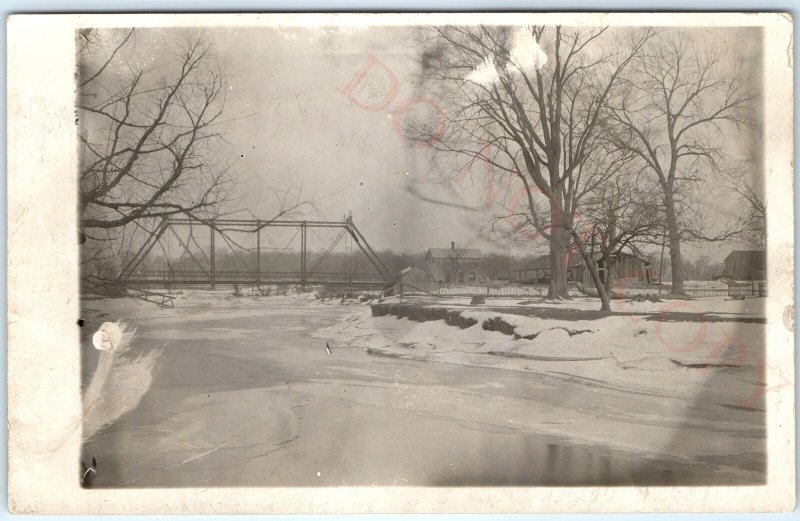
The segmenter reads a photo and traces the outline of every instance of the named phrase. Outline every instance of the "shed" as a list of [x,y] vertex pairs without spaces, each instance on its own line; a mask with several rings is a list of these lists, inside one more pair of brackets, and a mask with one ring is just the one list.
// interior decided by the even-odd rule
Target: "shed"
[[724,260],[724,268],[723,277],[738,281],[766,280],[766,252],[762,250],[733,250]]

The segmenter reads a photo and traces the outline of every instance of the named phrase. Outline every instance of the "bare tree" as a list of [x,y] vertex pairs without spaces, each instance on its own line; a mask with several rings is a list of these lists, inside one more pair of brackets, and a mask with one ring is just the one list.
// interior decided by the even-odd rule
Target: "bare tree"
[[744,237],[747,242],[756,247],[763,249],[766,247],[766,201],[763,195],[759,194],[752,184],[746,182],[742,182],[733,188],[738,194],[743,205],[748,209],[744,219],[743,228],[745,231]]
[[[91,44],[83,45],[80,58],[78,114],[82,125],[80,136],[80,153],[81,227],[85,230],[117,228],[138,220],[177,214],[188,214],[219,203],[224,170],[211,163],[212,141],[219,136],[210,127],[222,112],[224,104],[224,77],[207,43],[197,37],[188,37],[174,49],[167,49],[167,62],[148,68],[138,67],[125,51],[135,39],[135,30],[129,30],[99,64],[88,56],[89,50],[96,51]],[[87,38],[85,31],[79,38]]]
[[[615,172],[614,167],[604,171],[585,167],[595,155],[608,153],[598,138],[602,130],[607,101],[620,84],[622,73],[650,36],[649,31],[610,33],[605,29],[569,29],[556,26],[519,28],[497,27],[436,27],[427,41],[428,47],[422,58],[422,75],[435,93],[448,120],[447,131],[428,139],[437,149],[466,156],[470,162],[477,160],[490,164],[495,175],[516,181],[523,197],[509,196],[517,201],[507,210],[518,217],[514,231],[534,228],[536,237],[547,239],[550,249],[551,277],[548,298],[568,298],[567,268],[572,249],[575,219],[581,199]],[[437,133],[429,125],[428,135]]]
[[598,287],[598,292],[601,297],[610,298],[615,281],[616,263],[625,250],[641,256],[641,247],[659,240],[663,224],[663,219],[660,202],[653,192],[638,186],[636,173],[626,169],[596,188],[584,202],[582,208],[585,224],[590,229],[592,253],[598,252],[606,268],[602,291]]
[[84,264],[105,265],[104,272],[112,270],[135,237],[155,228],[152,222],[169,215],[202,213],[213,209],[224,199],[227,167],[215,154],[220,137],[211,129],[224,107],[224,74],[208,43],[196,34],[185,34],[178,44],[163,46],[163,53],[148,61],[136,50],[137,36],[134,29],[105,31],[86,29],[78,33],[78,91],[80,220]]
[[688,33],[669,31],[651,40],[626,73],[626,85],[611,102],[611,118],[618,124],[615,136],[617,146],[636,154],[646,166],[662,194],[672,273],[672,294],[684,294],[681,246],[683,240],[722,240],[736,236],[740,230],[730,230],[716,236],[708,236],[698,229],[703,219],[693,197],[704,180],[726,168],[724,149],[726,127],[752,126],[747,117],[748,110],[755,96],[750,79],[741,67],[725,58],[724,50],[710,41],[698,41]]
[[[84,280],[110,281],[139,245],[158,230],[162,219],[176,215],[196,218],[205,222],[228,211],[239,210],[228,173],[230,169],[225,139],[216,130],[224,109],[227,84],[222,61],[215,55],[212,44],[199,32],[177,31],[155,42],[151,32],[138,43],[135,29],[102,31],[87,29],[78,32],[78,93],[77,106],[80,152],[80,218]],[[283,216],[306,204],[301,195],[302,187],[290,186],[286,190],[272,189],[276,207],[270,220]],[[226,230],[217,230],[227,240]]]

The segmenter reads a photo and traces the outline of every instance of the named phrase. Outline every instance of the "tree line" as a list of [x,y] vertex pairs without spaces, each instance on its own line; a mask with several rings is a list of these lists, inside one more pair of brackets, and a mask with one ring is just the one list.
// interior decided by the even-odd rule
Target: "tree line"
[[[433,141],[439,153],[485,163],[506,189],[506,205],[502,208],[509,232],[548,242],[551,278],[547,297],[567,299],[567,267],[571,255],[580,255],[588,267],[604,308],[610,310],[609,281],[601,283],[597,260],[602,257],[606,266],[614,266],[616,256],[623,250],[664,243],[669,253],[672,293],[684,295],[685,265],[682,248],[686,242],[764,237],[764,198],[748,183],[746,163],[731,160],[724,145],[732,131],[759,133],[752,116],[758,97],[757,82],[748,68],[718,43],[690,31],[616,28],[446,26],[421,29],[420,86],[434,98],[449,124]],[[731,184],[747,212],[709,232],[701,195],[711,187]],[[421,117],[406,130],[422,142],[432,142],[432,122]]]

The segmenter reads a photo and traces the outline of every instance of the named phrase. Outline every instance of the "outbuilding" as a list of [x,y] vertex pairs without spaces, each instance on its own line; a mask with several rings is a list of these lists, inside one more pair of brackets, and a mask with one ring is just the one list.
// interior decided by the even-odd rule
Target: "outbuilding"
[[739,281],[761,281],[766,280],[766,252],[762,250],[733,250],[724,260],[724,267],[723,278]]

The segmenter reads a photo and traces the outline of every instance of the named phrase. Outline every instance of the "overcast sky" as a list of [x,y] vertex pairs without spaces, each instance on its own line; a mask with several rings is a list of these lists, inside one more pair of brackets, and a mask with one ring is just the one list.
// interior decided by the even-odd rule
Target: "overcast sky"
[[[415,75],[420,51],[413,28],[376,27],[360,29],[252,28],[203,30],[227,69],[228,91],[223,123],[217,126],[227,142],[236,186],[236,207],[264,219],[274,214],[276,205],[270,187],[302,186],[303,197],[314,202],[317,210],[307,212],[307,218],[339,219],[349,211],[374,248],[416,251],[447,246],[451,240],[464,247],[532,249],[529,244],[506,245],[495,237],[485,240],[479,230],[490,218],[493,210],[469,211],[463,205],[481,207],[487,191],[478,178],[459,187],[447,180],[464,163],[463,159],[432,162],[430,149],[409,146],[393,125],[393,114],[415,91]],[[758,32],[733,29],[715,29],[712,36],[738,55],[759,66],[760,43]],[[176,30],[137,30],[137,49],[149,55],[179,34]],[[386,106],[371,110],[360,107],[343,93],[372,55],[379,63],[350,95],[368,105],[387,100]],[[744,158],[760,158],[760,142],[732,133],[730,150]],[[707,199],[723,214],[729,214],[734,201],[716,195]],[[384,65],[396,78],[396,94],[388,97],[390,81]],[[536,251],[545,251],[546,245],[540,241]],[[731,248],[725,245],[717,256]],[[439,204],[425,199],[450,203]]]

